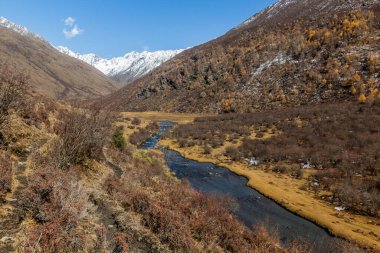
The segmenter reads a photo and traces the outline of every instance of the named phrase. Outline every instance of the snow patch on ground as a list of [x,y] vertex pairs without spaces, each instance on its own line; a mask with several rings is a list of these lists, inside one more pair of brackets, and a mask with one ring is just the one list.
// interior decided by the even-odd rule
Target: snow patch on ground
[[291,61],[291,57],[284,55],[286,54],[281,53],[276,56],[276,57],[261,64],[253,74],[255,76],[261,75],[263,71],[273,66],[276,66],[284,64]]

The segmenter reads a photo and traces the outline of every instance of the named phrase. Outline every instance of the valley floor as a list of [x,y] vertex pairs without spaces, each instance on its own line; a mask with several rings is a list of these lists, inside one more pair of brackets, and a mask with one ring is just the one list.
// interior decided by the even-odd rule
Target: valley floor
[[[249,167],[245,164],[240,162],[231,162],[219,155],[223,147],[213,151],[211,154],[203,154],[203,148],[198,146],[182,148],[174,141],[170,139],[165,139],[160,141],[160,145],[165,146],[180,153],[187,158],[202,162],[209,162],[224,167],[237,174],[245,177],[249,179],[248,185],[268,197],[280,204],[289,210],[327,229],[334,235],[356,242],[362,246],[371,248],[376,251],[380,249],[380,226],[379,228],[380,220],[376,218],[353,214],[349,212],[336,210],[334,206],[328,204],[321,199],[321,196],[316,195],[312,192],[303,189],[302,186],[307,183],[306,179],[295,179],[286,175],[269,172],[266,168],[267,165],[261,165],[257,167]],[[230,145],[226,144],[224,147]]]
[[123,111],[122,116],[126,118],[131,117],[137,117],[144,120],[153,121],[170,121],[180,123],[188,123],[192,122],[195,118],[202,117],[213,116],[213,114],[204,114],[176,113],[154,112],[124,112]]
[[[272,165],[265,164],[255,167],[249,167],[246,163],[238,162],[233,162],[222,154],[226,147],[231,146],[238,146],[241,142],[235,143],[226,142],[223,146],[212,150],[211,154],[204,154],[204,150],[202,146],[184,147],[180,147],[179,143],[168,136],[160,141],[160,145],[176,151],[185,157],[194,160],[202,162],[209,162],[224,167],[237,174],[245,177],[249,179],[248,186],[249,186],[277,202],[290,211],[307,219],[329,230],[329,232],[335,235],[357,243],[365,248],[369,248],[375,251],[380,250],[380,220],[376,218],[356,214],[343,210],[337,210],[336,207],[322,200],[332,194],[328,192],[323,192],[315,193],[303,187],[307,182],[307,177],[314,172],[311,168],[301,179],[296,179],[284,174],[274,173],[267,167]],[[171,113],[152,112],[123,112],[122,117],[138,117],[143,120],[141,126],[146,126],[149,122],[156,121],[172,121],[181,124],[186,124],[192,122],[195,118],[209,116],[209,115]],[[264,139],[271,136],[264,135]]]

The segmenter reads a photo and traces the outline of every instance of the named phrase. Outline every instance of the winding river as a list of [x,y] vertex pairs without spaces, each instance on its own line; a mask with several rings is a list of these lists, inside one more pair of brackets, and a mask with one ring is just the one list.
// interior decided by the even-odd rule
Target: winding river
[[[221,196],[227,196],[233,198],[239,206],[233,210],[237,218],[251,229],[256,224],[264,223],[273,229],[272,233],[277,233],[282,244],[286,245],[294,239],[301,239],[314,246],[314,252],[331,252],[334,244],[337,239],[318,226],[288,211],[275,202],[249,187],[247,185],[248,180],[231,172],[225,168],[209,163],[203,163],[185,158],[177,152],[163,148],[165,159],[171,171],[180,179],[187,179],[194,188],[206,194],[215,194]],[[148,149],[156,148],[160,137],[163,134],[171,128],[174,123],[168,122],[161,122],[159,131],[151,138],[142,144],[141,148]]]

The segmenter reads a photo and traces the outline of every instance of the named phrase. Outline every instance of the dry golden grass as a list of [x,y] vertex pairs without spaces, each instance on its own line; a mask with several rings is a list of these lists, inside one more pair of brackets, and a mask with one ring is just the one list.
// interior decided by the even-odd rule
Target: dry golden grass
[[143,120],[158,121],[170,121],[182,124],[189,123],[193,121],[194,119],[198,117],[202,117],[213,116],[213,114],[201,114],[179,113],[174,113],[154,112],[123,112],[122,115],[123,117],[128,118],[133,117],[137,117]]
[[333,206],[329,205],[313,193],[305,190],[300,190],[307,182],[305,178],[301,179],[295,179],[288,176],[265,171],[265,165],[254,168],[240,162],[232,162],[227,160],[222,154],[226,146],[234,146],[239,144],[226,143],[223,147],[214,150],[208,155],[203,154],[203,147],[196,146],[188,148],[180,148],[178,144],[169,139],[160,140],[160,145],[168,147],[179,152],[184,156],[191,159],[203,162],[210,162],[224,167],[237,174],[245,177],[249,179],[248,185],[268,197],[280,204],[289,210],[329,230],[332,234],[355,242],[364,247],[368,247],[376,251],[380,250],[380,220],[373,218],[360,215],[356,215],[345,211],[336,211]]
[[123,126],[123,135],[126,140],[128,140],[131,135],[136,132],[139,131],[140,128],[146,128],[151,122],[152,121],[142,118],[141,119],[141,123],[138,125],[133,125],[131,121],[127,121],[127,120],[115,123],[116,126]]

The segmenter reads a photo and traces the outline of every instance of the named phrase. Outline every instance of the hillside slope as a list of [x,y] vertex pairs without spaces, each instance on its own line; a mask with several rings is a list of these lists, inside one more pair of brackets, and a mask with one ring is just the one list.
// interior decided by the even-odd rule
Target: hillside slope
[[184,52],[147,75],[119,91],[99,100],[98,103],[113,109],[124,111],[142,111],[147,110],[193,112],[246,112],[338,100],[355,99],[360,96],[362,100],[367,98],[378,85],[379,79],[378,75],[380,58],[379,23],[379,4],[375,1],[352,0],[348,1],[314,0],[303,1],[299,0],[281,0],[220,38]]
[[83,62],[62,54],[45,41],[35,36],[24,35],[5,27],[0,27],[0,61],[16,65],[31,75],[31,85],[32,89],[51,98],[68,100],[73,99],[84,99],[97,97],[111,93],[119,88],[120,84],[114,82],[93,67]]
[[[28,81],[22,72],[0,64],[0,252],[39,252],[44,253],[67,252],[145,252],[159,253],[180,252],[229,252],[286,253],[309,252],[309,246],[296,241],[286,246],[281,246],[278,238],[262,226],[256,226],[254,232],[239,222],[231,212],[235,205],[232,201],[214,196],[207,196],[191,188],[189,183],[177,180],[165,164],[163,154],[158,150],[140,150],[130,143],[132,136],[139,132],[145,132],[149,122],[118,118],[119,122],[107,112],[86,111],[71,107],[64,103],[36,95],[30,96],[25,85]],[[355,247],[338,241],[331,246],[331,252],[354,252],[346,249]]]
[[109,59],[104,59],[94,54],[80,54],[72,51],[65,47],[60,46],[56,48],[63,53],[83,61],[93,66],[112,79],[125,84],[133,81],[146,74],[183,51],[184,50],[164,50],[152,52],[145,51],[143,52],[131,52],[121,57],[117,57]]

